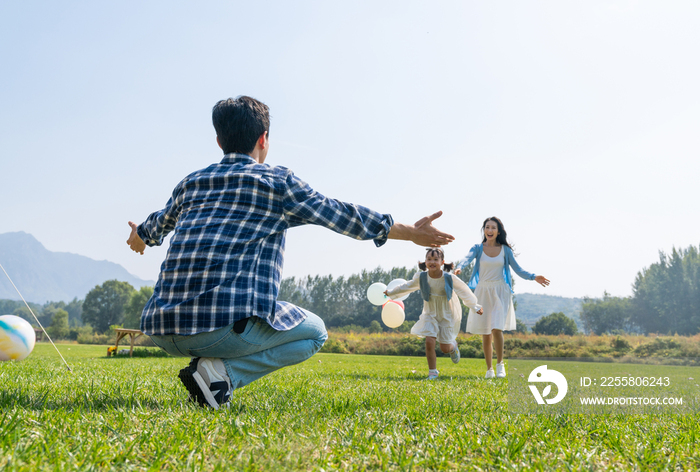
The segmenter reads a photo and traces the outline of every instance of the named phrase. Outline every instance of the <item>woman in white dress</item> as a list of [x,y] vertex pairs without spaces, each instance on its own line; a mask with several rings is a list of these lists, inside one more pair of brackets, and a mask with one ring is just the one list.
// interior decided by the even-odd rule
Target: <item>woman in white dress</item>
[[477,303],[477,299],[467,285],[460,279],[448,273],[453,267],[452,263],[444,264],[444,252],[439,248],[427,248],[425,263],[419,263],[420,272],[416,273],[412,280],[385,292],[388,297],[399,298],[419,289],[424,300],[423,311],[418,320],[411,330],[412,334],[425,338],[426,354],[429,370],[428,380],[434,380],[438,378],[439,372],[436,367],[436,339],[442,352],[450,355],[454,363],[459,362],[460,354],[456,339],[462,321],[462,308],[459,301],[460,297],[469,308],[479,314],[484,313]]
[[[468,285],[473,290],[484,310],[484,316],[468,316],[466,331],[473,334],[481,334],[483,347],[487,369],[486,378],[502,378],[506,376],[503,347],[504,343],[503,331],[511,331],[516,329],[515,309],[513,305],[511,268],[523,279],[536,281],[546,287],[551,282],[542,275],[537,275],[524,271],[515,260],[511,246],[507,241],[507,234],[501,220],[496,217],[490,217],[485,220],[482,226],[483,239],[481,244],[473,246],[466,258],[459,262],[455,274],[461,273],[461,269],[475,259],[474,268]],[[492,365],[493,346],[496,350],[497,359],[496,374]]]

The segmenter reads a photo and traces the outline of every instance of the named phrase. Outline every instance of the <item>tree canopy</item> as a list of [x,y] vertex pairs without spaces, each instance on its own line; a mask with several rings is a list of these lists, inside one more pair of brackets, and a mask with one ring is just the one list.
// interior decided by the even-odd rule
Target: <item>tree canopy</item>
[[109,280],[95,287],[87,294],[82,307],[82,318],[84,323],[89,324],[94,327],[96,331],[101,333],[106,331],[113,325],[118,325],[123,323],[125,306],[135,289],[128,283],[115,280]]
[[613,297],[605,291],[602,299],[596,299],[585,297],[582,305],[581,318],[587,331],[593,333],[600,335],[604,333],[630,332],[635,330],[632,318],[631,303],[630,298]]
[[670,255],[660,252],[660,261],[639,272],[633,284],[632,315],[634,323],[644,332],[666,333],[686,335],[693,335],[700,332],[700,251],[694,245],[680,250],[673,249]]
[[562,312],[556,312],[539,319],[533,328],[533,332],[536,334],[551,335],[558,335],[562,334],[569,335],[573,335],[577,333],[577,326],[573,319],[569,318]]

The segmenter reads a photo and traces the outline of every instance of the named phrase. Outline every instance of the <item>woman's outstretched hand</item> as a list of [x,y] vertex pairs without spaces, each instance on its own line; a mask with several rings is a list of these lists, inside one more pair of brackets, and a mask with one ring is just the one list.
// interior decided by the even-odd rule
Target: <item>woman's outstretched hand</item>
[[550,282],[547,278],[543,277],[545,276],[537,275],[535,279],[536,282],[545,287],[549,285],[550,283]]

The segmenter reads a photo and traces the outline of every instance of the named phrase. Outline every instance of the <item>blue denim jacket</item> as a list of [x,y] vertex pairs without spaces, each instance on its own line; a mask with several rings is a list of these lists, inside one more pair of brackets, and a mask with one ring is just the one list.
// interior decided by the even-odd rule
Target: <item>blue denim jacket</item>
[[[534,280],[536,275],[523,270],[519,265],[515,259],[512,249],[507,246],[503,246],[505,259],[504,266],[504,279],[509,286],[512,293],[512,277],[510,269],[512,267],[516,274],[526,280]],[[474,290],[479,282],[479,275],[480,259],[483,252],[483,244],[476,244],[471,249],[467,256],[456,264],[456,269],[461,269],[470,263],[475,259],[475,265],[473,269],[471,277],[468,283],[469,288]]]

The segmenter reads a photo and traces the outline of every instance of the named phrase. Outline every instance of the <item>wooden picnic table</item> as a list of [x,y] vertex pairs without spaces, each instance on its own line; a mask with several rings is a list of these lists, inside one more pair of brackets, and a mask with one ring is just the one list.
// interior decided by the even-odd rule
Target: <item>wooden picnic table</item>
[[144,334],[141,330],[133,329],[115,328],[116,336],[116,342],[114,348],[114,355],[116,355],[118,351],[118,347],[119,343],[127,334],[130,338],[130,357],[133,357],[134,340],[140,336]]

